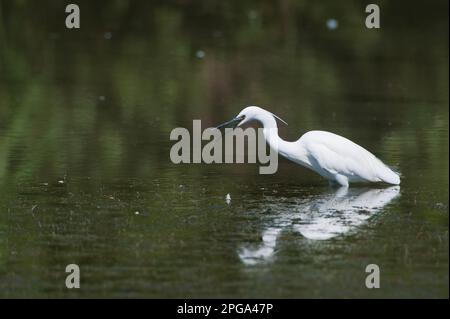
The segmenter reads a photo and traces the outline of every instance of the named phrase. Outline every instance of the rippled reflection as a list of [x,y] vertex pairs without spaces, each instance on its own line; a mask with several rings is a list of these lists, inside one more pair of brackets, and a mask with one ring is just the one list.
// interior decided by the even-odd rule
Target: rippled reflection
[[302,199],[286,202],[275,199],[266,204],[279,216],[264,231],[262,235],[262,243],[257,247],[241,247],[238,252],[240,259],[246,264],[255,264],[259,262],[268,260],[273,257],[276,247],[278,237],[285,228],[290,227],[306,238],[313,240],[327,240],[337,236],[346,234],[360,226],[399,195],[400,191],[399,185],[382,189],[355,189],[341,188],[332,193],[326,193],[310,199]]

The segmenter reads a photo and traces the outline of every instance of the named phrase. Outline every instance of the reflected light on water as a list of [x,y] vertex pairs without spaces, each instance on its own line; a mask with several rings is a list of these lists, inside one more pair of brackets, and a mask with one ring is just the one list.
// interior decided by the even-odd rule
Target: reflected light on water
[[400,195],[400,186],[394,186],[383,189],[357,189],[339,188],[336,192],[322,194],[310,200],[305,201],[301,199],[294,203],[279,201],[279,203],[271,204],[272,208],[279,216],[274,220],[272,225],[266,228],[262,235],[262,243],[257,247],[241,247],[238,252],[241,261],[247,265],[251,265],[270,260],[274,255],[278,238],[284,229],[290,227],[304,237],[311,240],[328,240],[355,230],[362,225],[371,217],[382,210],[384,206],[390,203]]

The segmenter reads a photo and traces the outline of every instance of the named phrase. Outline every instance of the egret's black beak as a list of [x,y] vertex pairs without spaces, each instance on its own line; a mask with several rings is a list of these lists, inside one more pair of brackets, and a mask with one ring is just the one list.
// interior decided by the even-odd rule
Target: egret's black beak
[[245,117],[243,114],[242,116],[241,116],[234,118],[231,120],[221,124],[218,127],[217,125],[217,129],[223,128],[224,127],[231,126],[232,128],[236,128],[237,126]]

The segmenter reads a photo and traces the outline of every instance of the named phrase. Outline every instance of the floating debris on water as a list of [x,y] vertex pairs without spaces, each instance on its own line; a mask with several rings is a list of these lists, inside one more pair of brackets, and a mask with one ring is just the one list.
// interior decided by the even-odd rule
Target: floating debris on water
[[205,52],[201,50],[198,50],[196,53],[196,57],[199,59],[203,59],[205,56]]
[[435,208],[444,210],[448,208],[448,206],[446,204],[439,202],[435,203],[434,206]]
[[135,211],[135,215],[139,215],[140,214],[139,211]]
[[231,197],[229,193],[226,195],[226,196],[225,200],[227,204],[230,204],[231,202]]

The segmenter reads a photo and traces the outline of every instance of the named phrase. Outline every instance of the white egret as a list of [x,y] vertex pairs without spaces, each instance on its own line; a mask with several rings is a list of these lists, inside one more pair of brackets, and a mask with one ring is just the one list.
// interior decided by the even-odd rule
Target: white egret
[[285,141],[279,137],[275,118],[277,118],[286,124],[288,124],[272,113],[256,106],[250,106],[245,108],[232,120],[222,124],[218,128],[229,125],[234,127],[242,125],[253,120],[261,123],[263,127],[263,133],[266,140],[271,147],[278,151],[278,153],[290,160],[314,171],[327,179],[331,182],[335,182],[342,186],[348,187],[349,182],[382,182],[396,185],[400,184],[400,176],[392,170],[374,155],[362,147],[344,137],[338,135],[330,132],[316,130],[307,132],[296,141],[292,142]]

